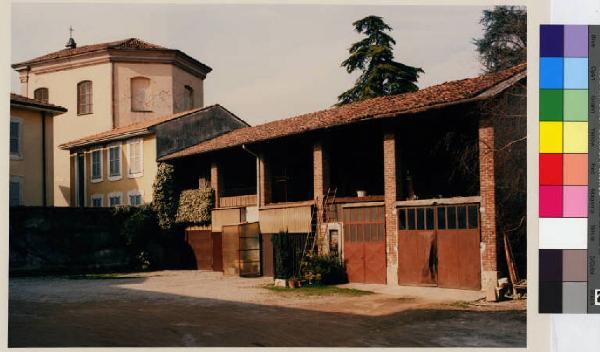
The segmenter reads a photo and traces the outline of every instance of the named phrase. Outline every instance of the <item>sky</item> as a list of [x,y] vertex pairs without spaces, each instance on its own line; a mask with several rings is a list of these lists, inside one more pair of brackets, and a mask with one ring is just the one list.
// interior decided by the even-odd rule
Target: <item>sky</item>
[[[417,84],[422,88],[447,81],[480,75],[482,70],[472,39],[483,36],[479,21],[484,7],[468,6],[278,5],[142,4],[61,4],[19,3],[12,5],[11,63],[18,62],[63,49],[69,35],[68,26],[74,27],[73,36],[79,46],[134,37],[169,48],[179,49],[214,69],[205,80],[205,105],[219,103],[253,125],[328,108],[337,102],[337,96],[352,86],[359,73],[349,74],[339,65],[348,56],[349,45],[363,38],[353,29],[352,22],[369,15],[380,15],[394,29],[390,34],[397,42],[394,50],[395,60],[425,70]],[[11,90],[19,93],[18,75],[13,72],[11,79]]]

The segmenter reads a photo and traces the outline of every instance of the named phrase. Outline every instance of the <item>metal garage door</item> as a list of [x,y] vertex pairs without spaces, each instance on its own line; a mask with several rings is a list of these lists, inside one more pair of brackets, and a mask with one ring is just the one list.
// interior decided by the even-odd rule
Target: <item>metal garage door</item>
[[213,262],[213,249],[210,230],[186,230],[186,241],[193,251],[195,258],[196,264],[196,268],[202,270],[213,270],[212,266]]
[[343,250],[343,255],[349,280],[350,282],[371,283],[386,283],[385,227],[384,222],[384,210],[383,206],[367,206],[363,207],[353,207],[343,208],[344,235]]
[[480,272],[480,249],[479,204],[458,204],[420,207],[404,207],[398,209],[398,225],[399,229],[398,240],[398,284],[421,285],[436,285],[442,287],[479,290],[481,285]]

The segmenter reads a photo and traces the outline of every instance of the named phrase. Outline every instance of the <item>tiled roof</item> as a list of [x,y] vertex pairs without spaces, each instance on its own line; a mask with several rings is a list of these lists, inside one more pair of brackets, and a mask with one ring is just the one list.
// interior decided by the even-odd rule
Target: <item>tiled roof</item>
[[22,62],[13,64],[12,67],[15,68],[21,66],[34,64],[63,58],[76,56],[81,54],[109,50],[149,50],[174,51],[179,52],[205,68],[208,73],[213,69],[199,62],[199,61],[176,49],[170,49],[135,38],[128,38],[126,39],[117,41],[80,46],[73,48],[68,48],[50,53]]
[[[150,133],[149,128],[164,122],[172,120],[206,110],[208,110],[217,107],[227,110],[220,105],[216,104],[210,106],[189,110],[175,114],[167,115],[153,118],[129,125],[116,128],[103,132],[88,136],[61,144],[58,148],[65,149],[70,149],[76,147],[80,147],[118,139],[133,135],[140,135]],[[231,115],[235,116],[234,114],[228,111]]]
[[450,104],[454,104],[468,101],[472,99],[484,99],[483,93],[512,78],[519,79],[526,76],[526,64],[521,64],[497,73],[488,74],[477,77],[448,82],[433,86],[414,92],[391,96],[374,98],[342,106],[289,118],[270,122],[252,127],[238,129],[212,139],[160,158],[160,160],[168,160],[180,157],[203,153],[282,137],[335,126],[347,124],[367,119],[393,117],[398,115],[419,112]]
[[45,103],[41,101],[13,93],[10,93],[10,99],[11,105],[18,105],[24,107],[28,107],[35,108],[41,110],[51,111],[57,113],[63,113],[67,111],[67,109],[61,106],[54,105],[49,103]]

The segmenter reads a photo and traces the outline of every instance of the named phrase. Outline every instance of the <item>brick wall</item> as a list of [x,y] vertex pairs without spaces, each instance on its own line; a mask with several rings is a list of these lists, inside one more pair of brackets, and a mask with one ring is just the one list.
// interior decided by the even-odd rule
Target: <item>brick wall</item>
[[494,161],[494,127],[491,119],[481,119],[479,125],[479,147],[480,179],[481,211],[481,234],[484,245],[484,249],[482,255],[482,265],[483,269],[482,278],[482,287],[485,288],[493,284],[495,287],[497,276],[497,256],[496,223],[495,188],[495,183],[494,172],[495,168]]
[[397,202],[397,177],[396,173],[397,169],[396,160],[396,145],[394,132],[385,132],[383,137],[384,159],[384,190],[385,194],[384,198],[385,208],[386,249],[387,263],[387,283],[390,285],[398,285],[397,271],[398,263],[398,250],[397,246],[398,242],[396,200]]

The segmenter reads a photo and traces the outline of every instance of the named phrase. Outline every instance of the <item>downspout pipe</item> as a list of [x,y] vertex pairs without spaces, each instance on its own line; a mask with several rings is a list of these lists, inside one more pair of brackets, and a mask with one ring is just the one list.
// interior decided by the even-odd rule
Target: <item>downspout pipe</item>
[[258,155],[247,148],[245,144],[242,144],[242,149],[252,155],[256,158],[256,190],[257,198],[256,196],[257,202],[257,211],[260,207],[260,159]]
[[41,158],[42,166],[42,204],[45,208],[47,205],[47,184],[46,186],[47,178],[46,171],[47,167],[46,162],[46,112],[42,110],[41,114],[41,118],[42,146],[42,154]]

